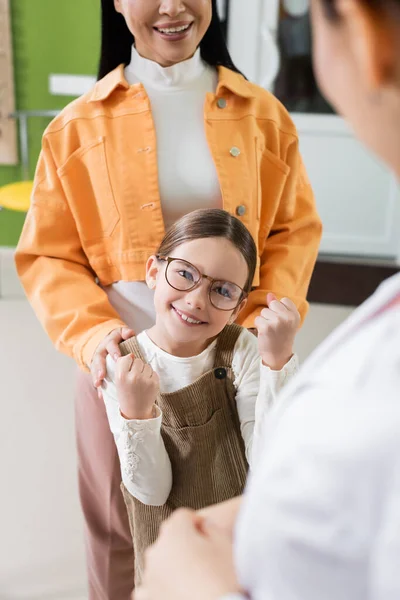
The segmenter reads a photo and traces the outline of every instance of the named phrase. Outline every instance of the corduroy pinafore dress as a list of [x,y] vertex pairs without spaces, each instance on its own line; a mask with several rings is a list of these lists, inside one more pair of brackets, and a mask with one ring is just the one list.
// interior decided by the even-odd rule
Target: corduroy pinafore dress
[[[160,394],[156,402],[163,414],[161,431],[166,450],[172,463],[173,485],[167,502],[161,507],[145,505],[135,498],[122,486],[129,517],[135,554],[135,584],[140,583],[143,568],[144,550],[156,540],[161,523],[177,508],[184,507],[199,509],[227,500],[241,494],[244,488],[248,467],[236,404],[232,368],[232,361],[235,344],[242,330],[238,325],[226,326],[218,337],[214,366],[193,383],[175,392]],[[135,337],[120,344],[121,351],[124,356],[130,353],[144,360]]]

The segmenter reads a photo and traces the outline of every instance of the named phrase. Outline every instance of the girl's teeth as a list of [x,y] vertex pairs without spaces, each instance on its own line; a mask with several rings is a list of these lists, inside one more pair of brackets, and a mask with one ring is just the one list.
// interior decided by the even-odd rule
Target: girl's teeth
[[183,320],[188,322],[192,324],[199,324],[203,323],[201,321],[197,321],[183,314],[178,311],[176,311],[178,314]]
[[193,324],[199,324],[202,322],[200,321],[196,321],[188,317],[183,316],[184,320],[185,320],[190,323]]
[[163,33],[168,34],[172,34],[182,32],[188,29],[189,27],[189,25],[184,25],[186,26],[182,26],[173,28],[167,28],[163,29],[159,28],[158,30]]

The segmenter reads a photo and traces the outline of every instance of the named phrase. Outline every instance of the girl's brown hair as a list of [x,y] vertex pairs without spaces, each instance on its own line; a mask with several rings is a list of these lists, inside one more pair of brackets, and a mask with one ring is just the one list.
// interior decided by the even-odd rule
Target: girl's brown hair
[[167,232],[158,249],[156,254],[164,257],[171,256],[174,250],[180,245],[186,242],[203,238],[220,237],[228,240],[240,251],[246,262],[248,267],[248,277],[244,289],[248,293],[251,289],[257,263],[257,249],[254,241],[251,235],[243,223],[236,218],[225,211],[220,209],[199,209],[184,216],[175,223]]

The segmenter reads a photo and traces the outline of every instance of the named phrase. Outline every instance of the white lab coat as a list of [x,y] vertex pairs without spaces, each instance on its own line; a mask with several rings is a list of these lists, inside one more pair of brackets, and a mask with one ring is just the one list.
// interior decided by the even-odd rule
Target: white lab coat
[[235,556],[240,581],[252,600],[400,600],[400,304],[382,313],[378,312],[400,293],[400,275],[396,275],[381,286],[375,294],[323,343],[284,390],[273,411],[266,417],[263,455],[249,484],[236,531]]

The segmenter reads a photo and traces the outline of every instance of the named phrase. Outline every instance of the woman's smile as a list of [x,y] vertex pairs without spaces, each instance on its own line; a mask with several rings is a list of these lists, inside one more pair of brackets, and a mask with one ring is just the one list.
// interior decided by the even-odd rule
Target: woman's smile
[[188,37],[193,27],[193,21],[189,22],[179,21],[180,22],[167,23],[158,25],[153,27],[153,29],[162,39],[175,42],[182,40]]

